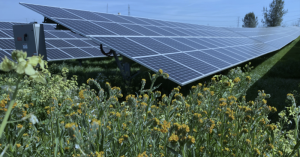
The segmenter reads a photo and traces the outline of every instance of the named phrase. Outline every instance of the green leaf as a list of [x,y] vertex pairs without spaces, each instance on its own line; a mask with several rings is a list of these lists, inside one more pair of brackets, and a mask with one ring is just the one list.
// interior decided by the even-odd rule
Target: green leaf
[[298,140],[296,145],[294,146],[293,151],[289,156],[291,156],[295,155],[296,152],[299,151],[300,144],[300,140]]
[[167,146],[166,146],[168,149],[169,150],[178,157],[182,157],[180,154],[173,149]]
[[56,146],[55,147],[55,152],[54,153],[55,157],[57,156],[57,151],[59,143],[59,140],[57,136],[55,139]]

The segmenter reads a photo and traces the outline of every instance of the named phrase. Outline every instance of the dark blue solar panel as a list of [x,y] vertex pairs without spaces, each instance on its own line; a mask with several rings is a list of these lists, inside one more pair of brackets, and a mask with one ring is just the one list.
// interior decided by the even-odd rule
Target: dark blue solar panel
[[75,38],[69,34],[68,34],[64,31],[47,31],[50,33],[59,38]]
[[218,46],[207,42],[206,39],[208,38],[189,38],[189,40],[191,40],[197,43],[201,43],[201,45],[203,45],[209,48],[218,48]]
[[170,79],[183,83],[189,81],[198,77],[202,76],[201,74],[185,66],[181,65],[174,61],[164,56],[153,56],[151,57],[137,58],[136,60],[146,66],[151,68],[152,70],[157,71],[160,69],[169,74]]
[[47,39],[45,42],[47,50],[49,48],[54,48],[54,46],[50,45],[47,41],[46,43]]
[[47,49],[47,57],[53,60],[58,59],[72,59],[73,57],[69,55],[68,55],[62,51],[61,51],[58,49]]
[[196,59],[196,58],[186,54],[182,53],[176,53],[178,54],[165,55],[170,58],[179,62],[181,62],[180,63],[192,68],[193,69],[204,74],[212,73],[212,72],[217,70],[219,69],[215,67],[204,62],[199,59],[201,58]]
[[66,47],[75,47],[70,44],[62,40],[58,39],[59,40],[49,40],[45,41],[47,42],[55,47],[59,48]]
[[83,19],[79,17],[60,8],[55,7],[43,6],[31,4],[27,4],[21,3],[20,4],[33,10],[49,18],[50,17],[58,17],[62,18],[77,19]]
[[177,35],[178,36],[189,36],[189,35],[177,30],[173,28],[167,27],[160,27],[160,28],[172,33]]
[[235,59],[230,56],[229,55],[229,54],[222,53],[215,50],[201,50],[204,52],[215,57],[220,59],[221,60],[225,61],[232,64],[236,64],[237,63],[241,61],[236,59]]
[[45,38],[58,38],[47,31],[44,31],[44,34]]
[[187,30],[190,31],[191,31],[199,36],[205,36],[203,37],[209,36],[210,36],[210,35],[201,30],[189,29]]
[[67,42],[75,46],[76,47],[91,47],[91,45],[84,42],[80,40],[64,40]]
[[64,32],[67,33],[67,34],[76,38],[87,38],[82,36],[78,34],[77,34],[67,31]]
[[181,51],[190,51],[195,50],[195,49],[179,42],[170,38],[152,38],[161,42],[177,49]]
[[128,16],[120,16],[120,18],[122,18],[128,21],[130,21],[135,24],[144,25],[152,25],[148,23],[140,19],[140,18]]
[[111,22],[111,20],[104,18],[101,16],[97,15],[97,13],[86,11],[77,10],[69,9],[63,9],[65,10],[72,13],[77,15],[78,16],[83,18],[84,19],[88,20],[101,21]]
[[236,53],[233,52],[228,49],[224,48],[219,48],[221,49],[215,49],[215,50],[220,52],[224,54],[226,54],[233,57],[234,58],[235,58],[241,61],[247,60],[247,57],[245,55]]
[[1,39],[0,42],[0,48],[5,49],[15,49],[15,46],[14,39]]
[[6,58],[10,59],[11,60],[12,60],[11,55],[8,55],[4,50],[0,50],[0,61],[1,63],[3,61],[3,57],[4,59],[6,55]]
[[3,30],[1,31],[10,36],[10,38],[14,38],[13,30]]
[[144,45],[149,48],[155,51],[163,54],[166,53],[178,52],[180,51],[173,48],[159,42],[153,39],[145,37],[137,37],[135,38],[133,37],[128,38],[136,42],[137,42],[142,45]]
[[91,40],[81,40],[87,43],[92,46],[96,46],[99,47],[101,46],[97,44]]
[[217,38],[206,38],[205,41],[207,41],[207,42],[218,46],[219,47],[227,47],[227,45],[221,40],[217,42],[217,41],[214,40]]
[[119,16],[123,16],[121,15],[115,15],[111,14],[99,13],[95,12],[96,15],[97,13],[97,15],[105,18],[110,20],[111,21],[119,23],[134,23],[132,22],[127,20]]
[[143,26],[150,30],[160,34],[164,36],[176,36],[176,35],[172,33],[158,27],[152,26]]
[[106,29],[119,35],[129,35],[140,36],[142,35],[134,31],[122,26],[122,25],[116,23],[112,23],[98,22],[92,22],[95,23],[97,25],[98,25]]
[[155,32],[148,29],[142,26],[138,25],[126,24],[121,24],[124,26],[141,34],[147,36],[161,36],[160,34],[156,33]]
[[[63,19],[54,19],[57,21],[61,24],[64,25],[69,28],[74,29],[73,31],[75,31],[77,33],[83,33],[85,35],[116,35],[116,34],[105,29],[95,24],[88,21],[73,20]],[[78,31],[80,32],[77,32]]]
[[11,37],[0,30],[0,38],[11,38]]
[[165,26],[165,25],[156,20],[149,19],[143,18],[138,18],[138,19],[150,24],[156,26]]
[[173,39],[185,44],[196,49],[207,49],[208,47],[202,45],[194,42],[190,40],[188,39],[190,38],[173,38]]
[[106,46],[110,47],[117,51],[122,52],[127,52],[122,54],[132,57],[145,56],[150,55],[154,55],[159,54],[155,52],[128,39],[124,37],[94,37],[94,39],[98,40],[98,41]]
[[188,28],[190,29],[190,27],[188,27],[187,26],[181,23],[175,22],[171,22],[172,24],[179,28],[187,29]]
[[217,39],[219,38],[214,39],[218,42],[220,42],[221,39],[223,43],[227,45],[225,46],[236,46],[237,44],[229,40],[227,39],[229,38],[223,38],[219,39],[221,38]]
[[7,22],[0,22],[0,28],[3,29],[12,29],[12,24]]
[[180,28],[178,26],[172,23],[171,22],[158,20],[160,23],[166,26],[176,28]]
[[256,56],[256,54],[250,51],[246,51],[241,47],[230,47],[232,48],[228,47],[224,49],[226,49],[227,50],[234,53],[244,56],[248,58],[250,58]]
[[[81,48],[82,50],[94,56],[104,57],[105,56],[101,53],[100,49],[94,48]],[[104,48],[103,48],[105,52],[109,52],[109,50]]]
[[214,57],[204,53],[200,51],[197,51],[193,52],[187,52],[187,54],[191,55],[204,61],[219,68],[224,68],[230,66],[230,64]]
[[198,34],[194,32],[189,29],[176,28],[176,30],[177,30],[189,35],[190,36],[200,36]]
[[65,49],[60,49],[63,51],[72,56],[76,58],[81,57],[91,57],[91,55],[85,52],[84,51],[77,48],[63,48]]

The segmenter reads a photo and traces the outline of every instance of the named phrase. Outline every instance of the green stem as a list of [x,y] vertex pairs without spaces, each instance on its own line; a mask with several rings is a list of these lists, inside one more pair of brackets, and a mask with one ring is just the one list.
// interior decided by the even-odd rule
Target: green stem
[[19,86],[20,78],[21,80],[22,75],[19,75],[19,77],[16,84],[16,88],[14,92],[12,100],[11,100],[7,111],[4,118],[2,124],[1,122],[0,131],[0,139],[1,137],[3,132],[5,127],[6,127],[7,122],[12,109],[14,103],[16,98]]
[[181,151],[182,156],[185,157],[185,148],[184,150],[185,146],[184,144]]

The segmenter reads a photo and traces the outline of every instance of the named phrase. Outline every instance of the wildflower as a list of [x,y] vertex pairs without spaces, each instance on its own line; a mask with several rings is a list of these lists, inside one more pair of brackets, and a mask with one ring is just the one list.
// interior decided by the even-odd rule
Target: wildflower
[[179,89],[178,88],[174,88],[174,89],[175,92],[179,92]]
[[173,133],[169,138],[169,140],[168,138],[169,142],[177,142],[179,140],[178,136]]
[[24,126],[20,124],[19,125],[18,123],[17,128],[22,128]]
[[164,79],[168,79],[169,78],[169,74],[165,73],[163,73],[163,77]]
[[264,119],[263,118],[259,121],[259,125],[260,124],[262,125],[266,123]]
[[265,126],[268,128],[266,129],[269,129],[271,131],[276,129],[278,127],[274,124],[269,124]]
[[121,116],[122,115],[118,112],[117,111],[116,115],[119,119]]
[[159,73],[162,74],[163,72],[163,70],[161,69],[159,69]]
[[88,85],[90,80],[95,80],[90,78],[87,80],[87,83]]
[[251,77],[250,76],[246,76],[246,81],[250,82],[251,81]]
[[200,148],[200,152],[203,152],[204,146],[201,146]]
[[271,110],[272,113],[278,112],[277,111],[276,107],[272,107]]
[[268,102],[264,99],[262,100],[263,104],[266,104]]
[[102,151],[100,152],[96,152],[97,157],[104,157],[104,152]]
[[241,81],[239,77],[237,77],[234,79],[234,83],[237,83]]
[[254,148],[255,154],[260,155],[260,151],[256,148]]
[[84,95],[84,91],[86,90],[82,90],[79,92],[79,96],[81,99],[85,99]]
[[246,139],[246,141],[249,145],[251,142],[251,140],[250,139]]
[[16,145],[18,149],[21,145],[22,144],[16,144]]

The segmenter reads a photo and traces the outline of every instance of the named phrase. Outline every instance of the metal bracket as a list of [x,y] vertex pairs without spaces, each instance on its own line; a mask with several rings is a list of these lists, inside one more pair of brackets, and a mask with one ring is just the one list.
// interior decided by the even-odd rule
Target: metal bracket
[[136,72],[133,76],[131,76],[130,71],[130,64],[126,62],[124,63],[121,62],[118,57],[115,51],[111,49],[110,51],[106,53],[103,49],[103,47],[101,43],[100,45],[100,49],[102,53],[103,54],[109,57],[111,57],[111,55],[113,55],[116,61],[117,65],[120,70],[122,76],[125,82],[125,84],[130,85],[131,80],[140,73],[140,71]]

